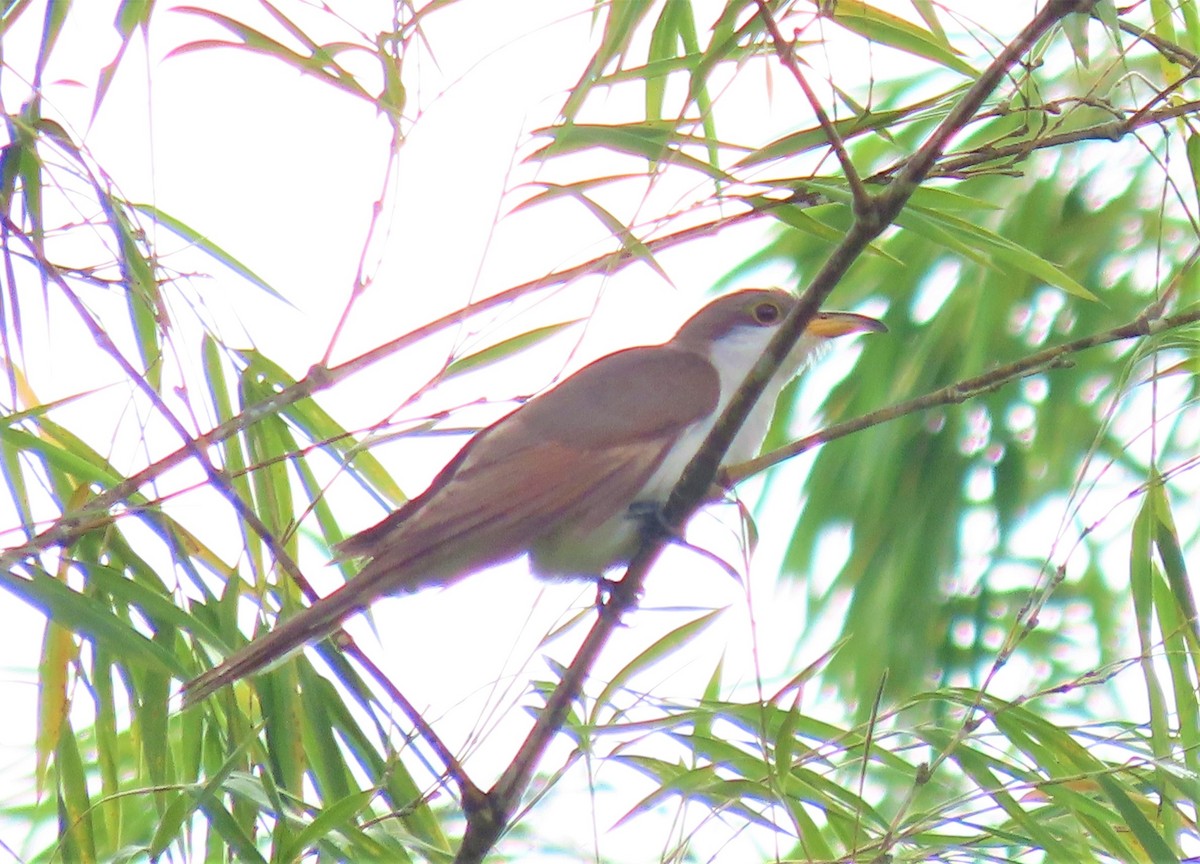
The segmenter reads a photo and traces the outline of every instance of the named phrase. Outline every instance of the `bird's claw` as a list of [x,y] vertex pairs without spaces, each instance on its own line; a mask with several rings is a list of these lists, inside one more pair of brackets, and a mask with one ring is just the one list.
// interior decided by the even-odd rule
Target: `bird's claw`
[[672,542],[681,542],[683,538],[679,529],[667,522],[664,517],[662,505],[657,502],[649,501],[635,501],[629,507],[627,513],[628,517],[637,521],[644,536],[648,537],[659,536],[664,536]]

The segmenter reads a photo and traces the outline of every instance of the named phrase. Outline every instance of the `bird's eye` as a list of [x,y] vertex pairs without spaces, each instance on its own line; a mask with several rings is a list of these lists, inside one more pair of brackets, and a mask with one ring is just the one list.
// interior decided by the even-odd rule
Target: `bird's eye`
[[782,310],[778,303],[770,301],[765,301],[754,306],[752,313],[755,321],[761,325],[770,325],[779,321],[782,316]]

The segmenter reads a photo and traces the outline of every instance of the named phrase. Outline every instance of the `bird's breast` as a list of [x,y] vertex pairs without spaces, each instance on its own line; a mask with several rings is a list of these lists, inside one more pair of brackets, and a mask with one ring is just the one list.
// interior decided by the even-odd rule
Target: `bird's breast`
[[[646,482],[626,501],[615,507],[603,521],[579,519],[564,522],[530,546],[530,561],[532,573],[539,578],[553,580],[600,577],[612,567],[627,564],[638,549],[642,538],[641,521],[649,516],[646,512],[630,512],[634,505],[643,504],[648,508],[662,507],[685,470],[714,426],[727,401],[723,399],[714,414],[684,428],[666,451]],[[779,387],[769,387],[756,404],[729,448],[722,464],[727,465],[748,460],[756,455],[769,425]]]

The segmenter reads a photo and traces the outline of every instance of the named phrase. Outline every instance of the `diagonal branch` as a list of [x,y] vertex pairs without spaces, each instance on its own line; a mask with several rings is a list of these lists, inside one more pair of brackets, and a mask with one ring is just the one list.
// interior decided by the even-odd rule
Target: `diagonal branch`
[[[550,273],[504,290],[432,321],[336,366],[314,365],[302,379],[244,410],[208,431],[190,438],[187,443],[120,482],[97,494],[78,508],[63,513],[47,527],[25,542],[0,550],[0,570],[10,570],[21,561],[52,547],[67,544],[111,520],[110,511],[136,494],[139,489],[206,449],[238,434],[266,417],[273,416],[289,406],[331,387],[367,367],[451,326],[530,293],[566,284],[596,272],[614,272],[638,260],[624,248],[597,257],[579,265]],[[760,208],[712,220],[645,243],[654,252],[713,235],[723,229],[761,218]],[[15,231],[16,227],[6,222],[8,228]]]
[[[571,267],[519,284],[426,324],[337,366],[314,365],[303,378],[191,440],[201,450],[226,440],[262,419],[331,387],[364,368],[446,328],[529,293],[566,284],[595,272],[614,272],[638,259],[622,248]],[[77,509],[64,512],[55,521],[26,542],[0,551],[0,569],[9,570],[22,560],[54,546],[66,544],[109,521],[111,511],[156,478],[191,458],[192,450],[183,445],[119,483],[95,495]],[[1022,159],[1036,151],[1086,140],[1114,140],[1140,127],[1194,112],[1198,103],[1190,102],[1139,114],[1135,121],[1117,120],[1032,141],[1019,142],[1001,147],[987,146],[955,155],[930,172],[930,176],[957,176],[967,169],[1003,158]],[[715,235],[724,229],[758,220],[777,206],[796,206],[797,200],[793,197],[774,201],[755,200],[748,211],[721,217],[665,236],[640,241],[654,253]],[[886,181],[896,170],[890,168],[873,178]],[[815,197],[810,204],[823,203]]]
[[842,242],[835,248],[768,345],[766,351],[725,410],[675,488],[663,514],[668,524],[679,525],[702,499],[712,481],[726,450],[769,380],[792,349],[815,314],[858,256],[891,224],[956,133],[968,123],[990,93],[1035,42],[1067,14],[1091,8],[1092,0],[1058,0],[1048,3],[1026,28],[1002,51],[904,167],[894,183],[875,199],[872,207],[858,214]]
[[[953,136],[967,124],[1005,75],[1036,42],[1068,13],[1090,10],[1095,0],[1051,0],[984,72],[902,170],[895,183],[860,212],[856,210],[854,222],[774,336],[758,363],[730,402],[675,487],[662,515],[664,525],[678,529],[705,498],[727,449],[764,388],[834,287],[865,248],[889,226],[936,162]],[[467,825],[456,862],[467,864],[481,861],[506,829],[553,735],[561,728],[569,707],[579,696],[593,663],[626,612],[635,606],[647,573],[668,541],[664,531],[648,538],[620,581],[507,770],[485,798],[467,810]]]
[[830,441],[915,413],[943,405],[960,404],[983,394],[994,391],[1013,381],[1069,364],[1068,356],[1102,345],[1170,330],[1200,321],[1200,310],[1195,309],[1172,316],[1159,317],[1157,303],[1132,321],[1114,328],[1040,351],[1014,362],[996,367],[981,375],[957,382],[915,398],[883,408],[825,428],[753,459],[724,469],[722,481],[731,485]]

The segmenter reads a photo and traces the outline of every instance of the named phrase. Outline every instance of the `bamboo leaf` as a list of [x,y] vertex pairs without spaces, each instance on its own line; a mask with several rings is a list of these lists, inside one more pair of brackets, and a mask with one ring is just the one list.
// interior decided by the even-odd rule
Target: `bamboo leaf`
[[444,381],[456,376],[484,368],[546,341],[552,337],[582,322],[585,319],[574,319],[569,321],[538,327],[513,337],[508,338],[488,347],[456,359],[445,370],[439,378]]
[[614,694],[623,687],[633,676],[688,644],[700,633],[709,627],[721,615],[721,610],[714,610],[676,628],[655,642],[628,663],[611,678],[595,701],[596,709],[609,706]]
[[1180,861],[1178,857],[1164,841],[1159,831],[1151,824],[1121,787],[1108,775],[1101,773],[1095,778],[1110,800],[1114,803],[1122,818],[1122,825],[1130,831],[1149,861],[1171,864]]
[[552,139],[527,157],[529,161],[545,161],[551,158],[598,148],[641,157],[654,164],[665,163],[693,169],[714,179],[728,179],[724,172],[683,152],[681,148],[688,144],[708,145],[704,139],[676,132],[675,121],[648,122],[614,125],[584,124],[565,124],[536,130],[534,134]]
[[[358,438],[340,424],[313,399],[304,399],[293,403],[282,410],[282,416],[298,428],[315,444],[353,468],[355,475],[366,480],[372,489],[380,493],[387,502],[397,506],[408,498],[379,460],[360,444]],[[261,376],[270,386],[282,389],[293,386],[296,382],[284,369],[259,352],[247,350],[238,353],[247,366],[247,373]]]
[[183,222],[151,204],[128,203],[129,207],[148,216],[158,223],[228,268],[275,299],[284,302],[289,302],[278,291],[238,259],[207,237]]
[[[319,45],[298,28],[288,23],[286,28],[308,48],[309,54],[305,55],[291,49],[261,31],[227,15],[199,7],[177,6],[173,11],[206,19],[232,33],[239,41],[233,42],[221,40],[195,40],[176,47],[167,54],[168,58],[193,52],[211,50],[217,48],[235,48],[262,55],[333,86],[353,96],[375,103],[374,97],[348,72],[336,62],[335,57],[340,51],[354,49],[353,44],[331,43]],[[277,21],[287,21],[281,14],[275,14]],[[272,10],[271,4],[263,4]]]
[[[896,223],[965,255],[975,262],[998,269],[1001,263],[1012,266],[1082,299],[1096,300],[1095,295],[1050,262],[1026,248],[975,223],[947,213],[913,204],[897,217]],[[826,183],[806,182],[805,186],[818,191],[832,200],[845,204],[851,204],[847,189]]]
[[620,3],[604,7],[607,13],[601,41],[587,67],[567,98],[561,113],[569,122],[573,120],[591,91],[594,84],[608,66],[625,52],[638,24],[654,5],[652,0],[628,0]]
[[68,720],[61,725],[60,734],[55,753],[55,762],[58,784],[59,824],[59,835],[60,849],[63,860],[92,864],[98,861],[96,845],[96,827],[93,821],[93,810],[88,792],[85,768],[71,724]]
[[47,770],[52,756],[59,745],[70,706],[67,690],[70,664],[77,659],[78,653],[70,631],[54,623],[52,619],[47,619],[41,659],[38,668],[38,722],[35,743],[36,762],[35,771],[37,789],[40,796],[45,786]]
[[160,673],[182,679],[189,677],[174,655],[139,633],[112,613],[110,609],[92,597],[75,591],[36,568],[28,579],[9,573],[0,574],[0,584],[29,604],[62,626],[96,641],[104,642],[107,648],[130,665],[156,670]]
[[888,45],[902,52],[925,58],[972,79],[978,77],[978,71],[961,59],[957,52],[948,46],[944,39],[911,23],[858,0],[839,0],[832,8],[833,20],[850,30],[868,39]]

